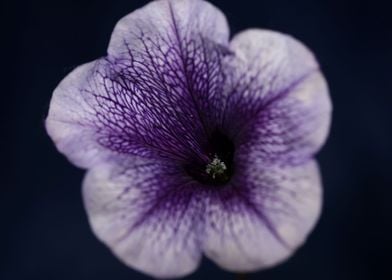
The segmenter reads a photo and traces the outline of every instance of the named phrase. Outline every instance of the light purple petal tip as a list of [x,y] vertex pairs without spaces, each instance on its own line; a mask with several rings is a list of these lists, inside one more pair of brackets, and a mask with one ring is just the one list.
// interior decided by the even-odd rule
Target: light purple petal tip
[[83,168],[87,168],[92,166],[101,159],[106,157],[107,152],[102,146],[97,143],[95,134],[96,132],[94,121],[96,113],[89,102],[91,98],[84,90],[89,87],[89,81],[94,72],[97,62],[94,61],[78,67],[74,70],[65,78],[61,82],[55,90],[53,94],[48,115],[46,121],[46,128],[48,133],[56,145],[57,149],[63,153],[76,165]]
[[143,57],[146,44],[150,48],[155,50],[158,46],[164,52],[174,48],[178,45],[178,40],[184,40],[184,48],[194,48],[195,41],[200,37],[211,40],[219,44],[227,45],[229,38],[229,28],[226,18],[222,12],[208,2],[200,0],[159,0],[154,1],[122,18],[117,24],[112,35],[108,50],[109,55],[117,57],[129,57],[130,51],[134,52],[130,55],[133,56],[139,54]]

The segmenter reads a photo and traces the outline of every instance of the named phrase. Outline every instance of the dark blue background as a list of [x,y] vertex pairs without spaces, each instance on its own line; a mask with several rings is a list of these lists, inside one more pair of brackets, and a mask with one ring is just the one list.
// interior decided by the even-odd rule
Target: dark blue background
[[[325,201],[322,218],[307,242],[288,262],[273,269],[249,275],[248,279],[326,279],[391,279],[392,209],[392,124],[392,17],[387,2],[350,0],[332,1],[302,0],[238,1],[216,0],[213,2],[227,14],[233,33],[249,27],[262,27],[292,34],[310,47],[318,57],[328,81],[334,106],[333,126],[329,140],[319,156],[323,174]],[[121,1],[8,1],[1,2],[2,35],[2,65],[1,113],[4,124],[1,138],[3,171],[0,198],[1,224],[0,279],[7,280],[31,279],[47,280],[98,279],[149,279],[121,264],[93,235],[89,228],[81,200],[80,187],[84,172],[74,167],[59,154],[46,134],[43,125],[52,91],[63,77],[76,66],[104,55],[114,24],[123,16],[148,2],[127,0]],[[235,275],[222,271],[209,261],[204,261],[200,269],[187,279],[235,279]]]

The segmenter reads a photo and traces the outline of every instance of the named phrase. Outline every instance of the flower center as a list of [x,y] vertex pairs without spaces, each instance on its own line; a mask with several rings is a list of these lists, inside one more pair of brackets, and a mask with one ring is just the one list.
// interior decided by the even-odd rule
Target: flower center
[[217,186],[226,184],[231,178],[233,174],[233,167],[234,145],[232,141],[224,134],[217,130],[209,137],[206,147],[204,148],[205,154],[210,160],[207,162],[201,162],[196,160],[185,166],[186,172],[194,179],[204,185],[208,185]]
[[219,176],[222,176],[225,172],[227,169],[227,168],[224,162],[219,159],[217,155],[216,154],[214,158],[206,167],[206,173],[210,175],[214,179],[215,179]]

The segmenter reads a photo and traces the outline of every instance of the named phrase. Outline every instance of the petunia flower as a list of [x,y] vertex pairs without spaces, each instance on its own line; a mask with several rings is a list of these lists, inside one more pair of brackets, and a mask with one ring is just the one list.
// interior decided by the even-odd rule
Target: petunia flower
[[229,29],[224,14],[212,5],[202,0],[160,0],[152,2],[121,19],[115,27],[109,44],[107,56],[78,67],[69,74],[54,91],[46,123],[47,131],[59,150],[75,165],[88,170],[83,183],[83,197],[92,231],[122,262],[135,269],[159,278],[183,276],[195,271],[203,254],[225,270],[243,272],[259,270],[287,260],[303,243],[319,218],[322,194],[319,170],[313,156],[324,143],[329,129],[331,105],[325,80],[313,55],[304,45],[288,35],[261,29],[246,30],[229,40]]

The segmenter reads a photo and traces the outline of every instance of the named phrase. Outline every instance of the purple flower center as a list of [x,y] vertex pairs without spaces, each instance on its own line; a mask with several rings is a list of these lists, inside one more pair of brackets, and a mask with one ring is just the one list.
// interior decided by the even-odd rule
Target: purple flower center
[[209,160],[208,162],[203,162],[199,160],[192,159],[188,165],[187,163],[184,167],[186,171],[192,178],[206,186],[222,186],[229,182],[234,172],[234,164],[233,160],[235,149],[233,141],[226,135],[219,130],[215,130],[210,136],[204,149],[205,154]]

